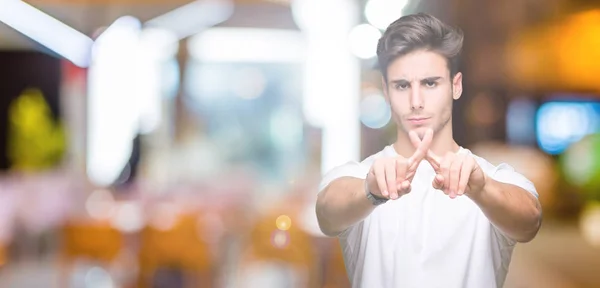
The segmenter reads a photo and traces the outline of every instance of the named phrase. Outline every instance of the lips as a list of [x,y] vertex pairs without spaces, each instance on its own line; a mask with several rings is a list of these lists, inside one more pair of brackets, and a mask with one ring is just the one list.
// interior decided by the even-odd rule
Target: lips
[[421,117],[415,117],[413,118],[408,118],[408,120],[411,124],[418,125],[423,124],[431,118]]

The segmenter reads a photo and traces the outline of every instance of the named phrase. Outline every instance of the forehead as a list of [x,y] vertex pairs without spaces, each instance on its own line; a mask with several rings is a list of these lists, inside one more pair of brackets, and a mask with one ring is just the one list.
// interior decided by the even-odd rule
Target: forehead
[[388,77],[390,80],[399,79],[405,79],[409,80],[414,79],[422,79],[428,77],[445,77],[449,75],[449,71],[446,59],[438,53],[426,50],[417,50],[396,58],[388,67]]

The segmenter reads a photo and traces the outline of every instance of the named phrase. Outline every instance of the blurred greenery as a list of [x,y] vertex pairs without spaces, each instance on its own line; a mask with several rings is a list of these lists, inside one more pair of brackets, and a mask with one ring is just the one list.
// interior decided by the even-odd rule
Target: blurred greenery
[[9,108],[8,156],[12,164],[11,169],[18,171],[38,171],[53,167],[61,161],[66,149],[66,145],[65,132],[62,124],[54,120],[50,109],[41,91],[37,89],[26,89],[21,95],[12,102]]

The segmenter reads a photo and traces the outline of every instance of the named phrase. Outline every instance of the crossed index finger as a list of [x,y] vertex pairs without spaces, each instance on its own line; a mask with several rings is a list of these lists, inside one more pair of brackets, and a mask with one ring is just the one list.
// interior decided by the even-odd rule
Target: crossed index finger
[[430,150],[430,146],[432,142],[433,134],[433,130],[428,129],[425,134],[422,141],[418,136],[417,133],[413,131],[409,132],[409,137],[412,143],[416,149],[415,153],[409,160],[413,161],[418,160],[419,162],[423,159],[427,160],[431,164],[435,171],[439,171],[442,158],[438,156]]
[[409,159],[409,163],[417,163],[427,157],[429,153],[429,149],[432,142],[433,136],[433,131],[430,129],[428,129],[423,137],[423,140],[419,139],[419,138],[416,132],[412,131],[409,132],[409,137],[412,143],[416,148],[415,152]]
[[426,160],[431,164],[435,171],[439,171],[442,159],[442,158],[433,153],[430,149],[427,153]]

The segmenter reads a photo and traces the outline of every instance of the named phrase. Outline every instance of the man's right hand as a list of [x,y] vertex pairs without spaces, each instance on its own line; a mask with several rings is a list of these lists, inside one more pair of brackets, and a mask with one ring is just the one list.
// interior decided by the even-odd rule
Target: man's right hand
[[[378,197],[395,200],[411,191],[411,182],[421,161],[426,157],[433,138],[433,131],[428,128],[420,144],[413,155],[409,158],[405,158],[401,156],[395,157],[387,157],[376,159],[367,175],[367,185],[370,192],[374,195]],[[418,137],[414,131],[409,132],[414,133],[413,137]]]

